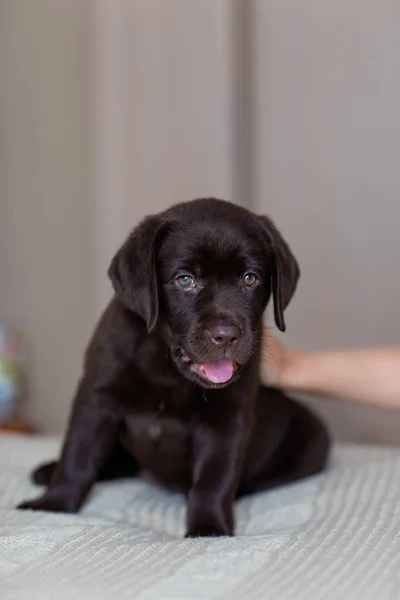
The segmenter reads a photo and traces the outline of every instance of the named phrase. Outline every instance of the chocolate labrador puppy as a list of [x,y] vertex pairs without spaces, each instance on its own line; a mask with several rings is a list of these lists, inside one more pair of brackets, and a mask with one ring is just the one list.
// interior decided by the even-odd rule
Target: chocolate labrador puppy
[[237,497],[291,482],[318,473],[326,464],[329,448],[329,436],[320,421],[310,412],[278,391],[259,386],[259,367],[263,312],[272,295],[275,321],[281,331],[285,330],[284,311],[294,293],[299,276],[298,264],[272,221],[228,202],[210,198],[178,204],[158,215],[148,217],[133,231],[112,261],[109,273],[116,295],[100,320],[87,352],[83,376],[78,387],[60,460],[38,468],[33,475],[34,481],[48,486],[40,498],[21,504],[19,508],[69,512],[78,511],[95,481],[146,474],[165,487],[185,493],[188,501],[187,536],[216,536],[234,534],[233,503]]

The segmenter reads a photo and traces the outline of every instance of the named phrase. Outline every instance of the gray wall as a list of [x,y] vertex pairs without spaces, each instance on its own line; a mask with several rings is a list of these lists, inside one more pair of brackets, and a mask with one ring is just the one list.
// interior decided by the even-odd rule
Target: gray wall
[[[253,100],[254,146],[253,180],[256,207],[274,217],[298,256],[303,272],[298,292],[288,314],[288,341],[307,348],[344,347],[400,343],[400,322],[398,311],[400,296],[400,176],[400,3],[390,0],[354,0],[321,2],[288,0],[258,0],[252,4],[254,84]],[[334,429],[342,438],[400,440],[400,418],[389,414],[319,402],[318,407],[329,416]]]
[[10,0],[0,3],[0,276],[0,319],[20,328],[29,344],[29,401],[26,408],[40,426],[51,431],[60,429],[64,424],[81,362],[83,349],[93,322],[91,311],[92,293],[91,271],[92,254],[91,239],[92,195],[90,145],[90,127],[87,46],[87,16],[82,2],[75,0],[66,2]]

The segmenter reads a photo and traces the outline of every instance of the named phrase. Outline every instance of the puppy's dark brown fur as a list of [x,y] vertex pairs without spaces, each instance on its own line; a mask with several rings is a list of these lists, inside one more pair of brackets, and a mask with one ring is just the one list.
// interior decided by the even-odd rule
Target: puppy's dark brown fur
[[113,259],[109,272],[116,294],[100,321],[87,352],[83,376],[78,386],[68,430],[59,462],[43,465],[34,474],[34,481],[48,486],[42,497],[22,504],[20,508],[72,512],[80,508],[95,480],[138,475],[142,471],[167,488],[184,491],[188,498],[187,536],[231,535],[234,529],[232,507],[236,497],[312,475],[322,470],[327,460],[329,440],[326,430],[314,415],[276,390],[260,387],[258,374],[263,311],[272,295],[276,325],[283,331],[285,326],[283,313],[295,290],[299,274],[298,265],[289,248],[271,221],[230,203],[214,199],[203,199],[177,205],[158,215],[147,218],[136,228]]

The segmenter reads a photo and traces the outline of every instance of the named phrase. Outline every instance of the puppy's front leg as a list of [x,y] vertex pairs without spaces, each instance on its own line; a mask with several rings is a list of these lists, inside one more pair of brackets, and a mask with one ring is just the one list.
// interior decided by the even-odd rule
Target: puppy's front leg
[[195,433],[194,446],[192,486],[188,496],[187,537],[233,535],[233,504],[241,472],[250,426],[250,419],[248,414],[243,411],[237,411],[236,414],[226,414],[215,422],[213,418],[204,419],[199,423]]
[[44,494],[38,498],[30,501],[23,502],[18,508],[62,512],[77,512],[83,503],[103,464],[110,453],[114,443],[119,419],[117,413],[111,409],[111,400],[105,392],[96,391],[92,389],[86,389],[87,385],[84,379],[80,384],[74,404],[69,426],[60,458],[53,476]]

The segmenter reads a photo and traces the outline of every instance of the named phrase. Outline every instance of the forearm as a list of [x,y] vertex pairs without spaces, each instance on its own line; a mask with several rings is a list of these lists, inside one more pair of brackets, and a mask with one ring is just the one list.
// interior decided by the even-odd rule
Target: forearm
[[323,396],[328,396],[391,409],[400,409],[400,347],[378,349],[313,352],[315,353],[290,351],[280,367],[277,379],[277,386],[290,390],[295,390]]

